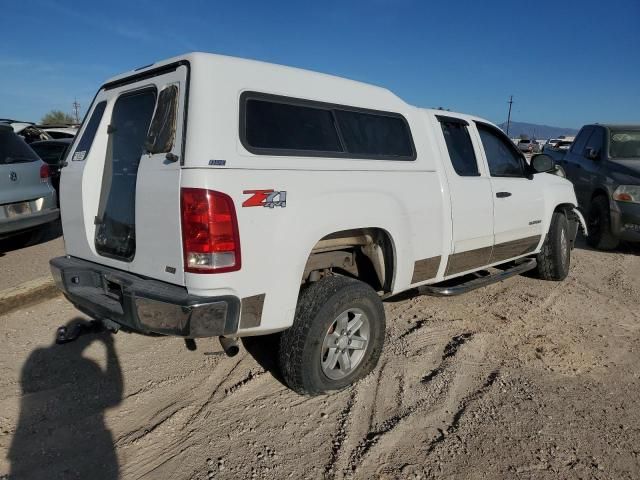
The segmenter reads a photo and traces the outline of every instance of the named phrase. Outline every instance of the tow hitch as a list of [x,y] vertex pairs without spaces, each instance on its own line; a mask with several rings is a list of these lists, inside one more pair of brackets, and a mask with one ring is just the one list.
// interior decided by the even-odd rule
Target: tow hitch
[[74,341],[83,335],[100,333],[106,331],[116,334],[118,329],[105,325],[104,321],[94,320],[90,321],[78,321],[66,326],[61,326],[57,328],[55,342],[60,345]]

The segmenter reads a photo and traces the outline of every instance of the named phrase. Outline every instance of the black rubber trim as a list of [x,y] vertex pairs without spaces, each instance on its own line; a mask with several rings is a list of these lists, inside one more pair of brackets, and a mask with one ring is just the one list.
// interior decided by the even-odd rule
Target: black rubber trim
[[[227,303],[227,315],[223,331],[215,334],[223,335],[237,332],[240,314],[240,301],[237,297],[228,295],[212,297],[202,297],[189,294],[186,288],[146,277],[136,275],[92,262],[72,257],[58,257],[50,260],[51,269],[58,286],[69,300],[80,310],[94,318],[111,320],[131,330],[142,333],[157,333],[186,337],[190,336],[189,325],[161,330],[149,328],[141,323],[138,317],[135,299],[141,298],[186,308],[201,305],[223,302]],[[119,288],[109,289],[116,284]]]
[[460,118],[442,115],[436,115],[436,118],[442,123],[449,123],[460,124],[465,126],[469,126],[469,122],[465,120]]

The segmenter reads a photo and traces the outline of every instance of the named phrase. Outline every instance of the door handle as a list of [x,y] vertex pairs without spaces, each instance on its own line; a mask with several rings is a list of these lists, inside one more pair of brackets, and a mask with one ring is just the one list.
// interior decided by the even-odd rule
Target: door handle
[[496,195],[497,198],[504,198],[509,197],[512,195],[511,192],[497,192]]

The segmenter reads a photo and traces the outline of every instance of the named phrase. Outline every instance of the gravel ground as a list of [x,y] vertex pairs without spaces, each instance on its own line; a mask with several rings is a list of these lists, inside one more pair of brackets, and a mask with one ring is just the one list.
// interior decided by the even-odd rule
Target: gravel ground
[[49,259],[56,256],[64,255],[64,245],[62,237],[60,222],[54,222],[42,231],[40,241],[31,246],[25,246],[22,239],[8,239],[0,240],[0,291],[14,287],[22,283],[44,276],[50,276]]
[[626,248],[611,254],[576,248],[570,277],[562,284],[520,277],[453,299],[404,296],[385,303],[389,329],[381,362],[371,375],[353,387],[335,394],[312,398],[298,396],[283,386],[272,372],[273,347],[266,339],[233,358],[224,357],[215,341],[200,341],[198,351],[188,351],[179,339],[93,333],[65,346],[51,345],[55,327],[80,316],[60,297],[0,318],[4,340],[0,355],[0,477],[13,473],[15,478],[234,479],[326,478],[587,479],[639,479],[640,475],[640,248]]

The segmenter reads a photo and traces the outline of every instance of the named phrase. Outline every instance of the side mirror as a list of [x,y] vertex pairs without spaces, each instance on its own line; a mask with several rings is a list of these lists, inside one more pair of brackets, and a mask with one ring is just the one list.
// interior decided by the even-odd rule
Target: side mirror
[[549,172],[555,170],[555,163],[552,157],[545,154],[537,154],[532,157],[530,164],[531,169],[533,174]]
[[586,151],[586,157],[592,160],[597,160],[600,158],[600,154],[598,150],[592,148],[588,148]]

